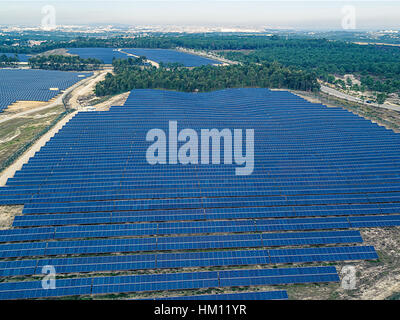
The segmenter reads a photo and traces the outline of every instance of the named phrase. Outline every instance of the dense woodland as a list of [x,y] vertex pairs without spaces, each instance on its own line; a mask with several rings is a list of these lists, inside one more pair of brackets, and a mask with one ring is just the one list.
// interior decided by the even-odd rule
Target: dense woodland
[[248,49],[256,49],[263,48],[279,37],[275,36],[271,37],[261,36],[219,35],[209,34],[197,34],[195,35],[181,35],[159,36],[141,36],[133,38],[125,38],[117,37],[104,39],[102,38],[87,38],[81,37],[67,41],[48,41],[37,46],[14,46],[6,44],[0,45],[0,52],[31,53],[39,53],[54,49],[65,48],[103,47],[120,48],[169,48],[184,47],[196,49],[211,50],[225,50]]
[[248,52],[238,51],[233,51],[223,52],[224,56],[230,59],[235,60],[258,63],[268,61],[277,61],[286,66],[295,66],[310,71],[315,71],[320,78],[326,81],[331,82],[335,81],[333,75],[354,74],[360,76],[361,82],[364,90],[369,89],[375,91],[390,93],[395,92],[400,92],[400,48],[388,46],[367,46],[359,45],[337,41],[330,41],[321,39],[315,40],[283,40],[271,41],[269,46],[262,49]]
[[144,89],[148,88],[157,89],[165,89],[189,92],[199,91],[202,92],[222,89],[226,88],[251,87],[286,88],[311,91],[320,89],[314,74],[291,68],[284,67],[277,63],[247,64],[216,67],[212,66],[204,66],[190,69],[177,66],[173,67],[159,67],[161,68],[137,66],[132,60],[118,60],[114,61],[115,75],[108,74],[105,80],[97,84],[96,89],[96,95],[101,96],[125,92],[134,89]]
[[103,62],[97,59],[91,58],[87,59],[83,59],[77,56],[48,55],[50,56],[36,56],[29,59],[29,64],[31,68],[36,69],[54,70],[69,71],[89,71],[96,70],[100,68]]

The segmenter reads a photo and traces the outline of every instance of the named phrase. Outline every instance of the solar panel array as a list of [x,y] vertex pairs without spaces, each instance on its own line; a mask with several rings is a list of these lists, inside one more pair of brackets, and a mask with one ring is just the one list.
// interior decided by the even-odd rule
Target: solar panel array
[[164,64],[173,63],[178,63],[183,65],[186,67],[197,67],[207,65],[221,64],[219,61],[204,57],[175,50],[167,49],[157,49],[137,48],[132,49],[123,49],[123,51],[138,56],[145,56],[150,60],[159,63],[166,63]]
[[94,58],[100,60],[104,63],[107,64],[112,64],[113,59],[127,59],[128,57],[129,56],[121,52],[114,48],[66,48],[67,52],[73,55],[77,55],[83,59]]
[[119,49],[111,48],[68,48],[67,50],[69,54],[78,55],[83,59],[94,58],[101,60],[106,64],[112,64],[113,59],[126,59],[130,57],[123,52],[137,56],[144,56],[148,59],[160,63],[178,63],[183,65],[186,67],[197,67],[207,65],[221,64],[219,61],[196,55],[169,49],[148,49],[144,48],[120,49],[124,52],[119,51]]
[[[58,95],[61,91],[66,89],[83,79],[92,75],[91,73],[64,72],[60,71],[34,70],[20,69],[0,69],[0,113],[10,105],[18,101],[48,101]],[[57,88],[60,90],[49,90],[52,88]]]
[[[36,282],[0,282],[0,297],[8,298],[111,294],[147,291],[170,290],[338,281],[336,268],[323,269],[283,268],[283,264],[298,264],[378,259],[373,247],[360,245],[363,240],[357,228],[400,225],[399,160],[399,135],[339,108],[332,108],[310,103],[287,92],[262,89],[232,89],[209,93],[193,94],[152,90],[134,90],[125,105],[102,112],[79,113],[0,189],[0,205],[24,204],[22,215],[15,218],[12,230],[0,231],[0,276],[9,281],[15,276],[40,276],[43,266],[53,265],[59,274],[79,275],[90,274],[90,278],[72,278],[72,283],[62,281],[58,290],[45,293]],[[146,160],[146,150],[151,143],[145,141],[148,130],[159,128],[168,133],[169,120],[177,120],[179,129],[250,129],[255,129],[255,162],[253,175],[235,176],[236,164],[228,165],[149,165]],[[100,277],[94,275],[107,272],[126,272],[131,275]],[[219,267],[223,271],[201,272],[209,267]],[[148,270],[158,270],[159,274],[137,275]],[[272,265],[279,268],[265,270]],[[239,266],[244,269],[230,270]]]
[[207,272],[171,273],[139,275],[117,276],[59,279],[54,289],[44,289],[41,281],[10,282],[0,283],[0,299],[20,299],[84,295],[111,294],[171,290],[183,290],[191,289],[228,287],[237,286],[256,286],[311,283],[326,282],[335,282],[339,281],[339,277],[334,267],[305,267],[301,268],[262,269],[248,270],[211,271]]
[[[54,266],[59,274],[109,272],[133,270],[162,269],[189,268],[228,266],[243,266],[294,263],[369,260],[377,259],[378,257],[373,247],[369,246],[349,246],[345,247],[308,248],[288,249],[251,250],[231,251],[217,251],[149,254],[99,256],[93,257],[61,258],[52,258],[5,261],[0,261],[0,277],[31,275],[42,275],[43,267],[50,265]],[[41,252],[39,247],[30,251],[22,249],[20,255],[24,257],[31,253],[35,256],[39,255],[48,256],[46,249]],[[80,254],[91,253],[87,250],[78,252]],[[115,250],[117,254],[125,250]],[[60,250],[58,255],[65,255]],[[107,249],[99,252],[107,252]],[[14,249],[15,253],[19,249]]]

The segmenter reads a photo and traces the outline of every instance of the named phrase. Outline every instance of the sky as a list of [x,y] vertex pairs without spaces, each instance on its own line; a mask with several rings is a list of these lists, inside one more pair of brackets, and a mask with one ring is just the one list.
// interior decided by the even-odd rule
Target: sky
[[173,1],[167,0],[157,1],[149,0],[145,1],[133,0],[88,0],[28,1],[16,0],[10,1],[0,0],[0,25],[16,25],[39,26],[44,16],[41,9],[49,4],[55,7],[56,25],[124,24],[132,26],[155,25],[210,26],[229,26],[254,27],[327,30],[340,30],[349,11],[343,12],[343,6],[354,5],[355,21],[355,28],[362,30],[393,29],[400,29],[400,0],[385,1],[361,0],[346,1],[312,0],[304,1],[300,0],[296,1],[282,0],[278,1],[268,0],[239,1],[223,0],[187,0]]

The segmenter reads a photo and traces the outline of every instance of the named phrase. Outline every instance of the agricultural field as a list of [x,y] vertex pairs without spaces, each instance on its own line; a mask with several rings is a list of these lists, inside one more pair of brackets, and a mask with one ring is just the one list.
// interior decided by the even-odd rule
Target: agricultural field
[[[184,297],[197,300],[199,295],[234,294],[259,296],[268,299],[351,299],[395,297],[399,287],[384,285],[399,276],[397,248],[400,217],[398,134],[343,109],[310,102],[287,91],[243,88],[200,93],[187,93],[158,90],[133,90],[123,106],[113,106],[107,111],[79,112],[0,189],[0,213],[11,209],[15,216],[10,229],[0,231],[0,299],[40,298],[117,299],[154,299]],[[235,157],[229,161],[229,135],[226,131],[220,151],[208,153],[208,159],[219,154],[221,165],[208,163],[199,139],[189,147],[180,137],[176,151],[170,149],[181,130],[192,128],[191,138],[202,129],[230,128],[243,131],[243,138],[254,130],[254,153],[252,158],[248,138],[242,147],[242,160]],[[153,144],[145,138],[153,128],[166,132],[165,141],[149,161],[149,147]],[[49,291],[41,287],[43,266],[53,265],[57,273],[57,288]],[[355,267],[358,284],[350,291],[343,286],[343,268],[349,265]],[[391,242],[378,239],[383,232]]]

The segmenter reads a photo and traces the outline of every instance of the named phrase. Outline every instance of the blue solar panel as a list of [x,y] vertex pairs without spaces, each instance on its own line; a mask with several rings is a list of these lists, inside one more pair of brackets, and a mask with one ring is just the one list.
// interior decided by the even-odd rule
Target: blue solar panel
[[359,260],[369,260],[378,259],[378,256],[373,247],[370,246],[366,247],[339,247],[317,248],[286,249],[281,249],[269,250],[269,254],[271,263],[296,263],[324,261],[336,261]]
[[63,296],[86,295],[91,293],[91,278],[79,278],[77,279],[62,279],[56,280],[56,289],[44,289],[42,285],[42,281],[11,282],[7,283],[0,283],[0,300],[23,299],[47,297],[59,297]]
[[374,216],[370,217],[366,216],[360,217],[349,217],[350,224],[353,228],[374,227],[387,227],[400,226],[400,215],[390,215],[386,216]]
[[304,268],[298,268],[290,269],[292,268],[269,269],[247,270],[243,270],[223,271],[219,272],[220,282],[220,286],[267,285],[303,283],[332,282],[339,281],[339,278],[334,267],[308,267]]
[[113,59],[127,59],[128,57],[127,55],[118,51],[118,49],[110,48],[69,48],[67,49],[68,53],[69,53],[73,55],[77,55],[84,59],[93,58],[97,59],[101,61],[106,64],[112,64]]
[[[42,240],[65,239],[92,238],[129,237],[164,235],[195,234],[241,233],[255,232],[263,230],[263,225],[260,229],[254,220],[245,220],[241,221],[203,221],[191,222],[157,223],[123,224],[89,225],[83,226],[68,226],[53,228],[28,228],[22,229],[0,230],[0,242],[16,242]],[[262,234],[263,245],[273,246],[275,242],[277,245],[281,244],[281,239],[286,238],[293,245],[299,244],[299,238],[302,244],[315,244],[349,242],[361,242],[362,240],[358,232],[318,232],[298,233],[286,234]],[[302,219],[298,220],[292,219],[294,224],[285,220],[267,220],[268,224],[279,225],[273,230],[314,229],[324,229],[326,224],[324,223],[315,227],[317,219]],[[303,224],[309,222],[305,228]],[[312,222],[312,227],[307,227]],[[296,228],[291,227],[295,224]],[[268,227],[269,232],[272,228]],[[258,236],[253,239],[259,239]]]

